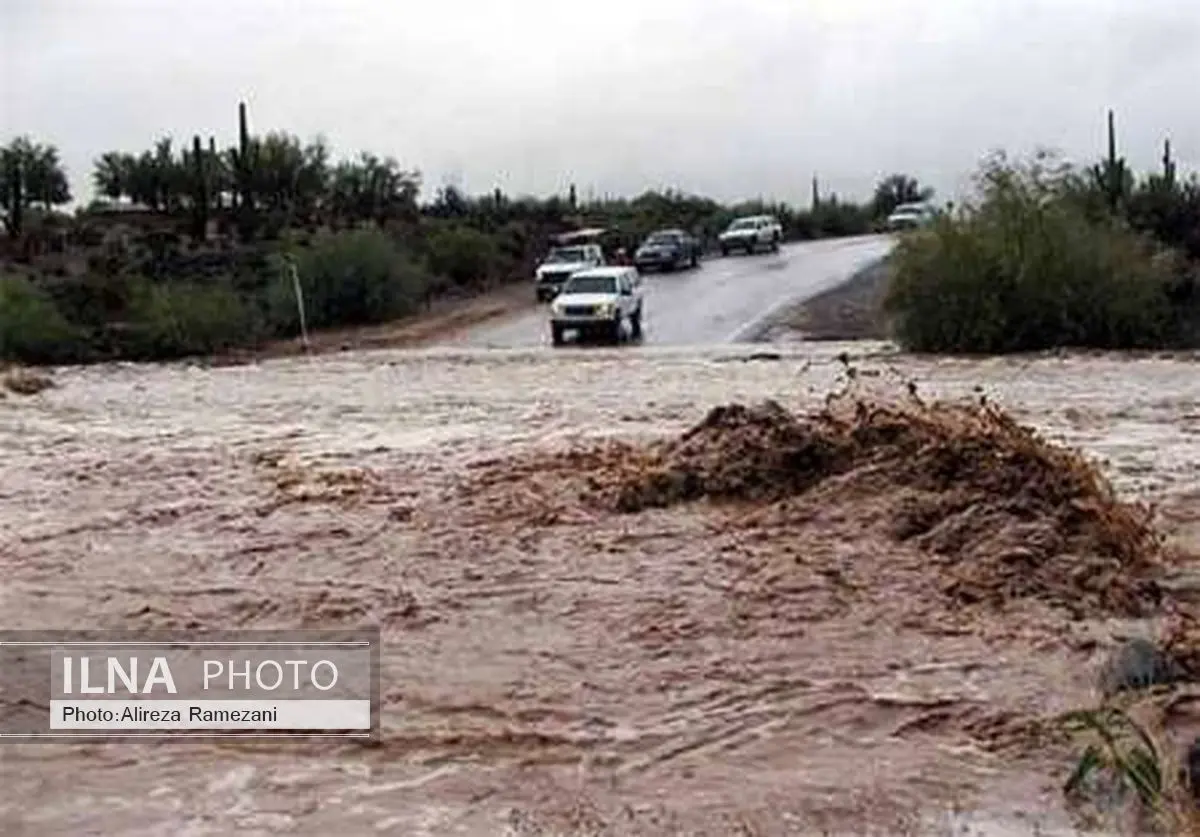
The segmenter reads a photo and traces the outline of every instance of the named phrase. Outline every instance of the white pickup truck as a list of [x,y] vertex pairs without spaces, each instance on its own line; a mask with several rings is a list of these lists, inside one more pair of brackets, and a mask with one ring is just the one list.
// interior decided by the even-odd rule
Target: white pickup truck
[[575,272],[604,265],[605,259],[602,249],[598,244],[586,243],[567,246],[559,246],[554,248],[537,268],[535,276],[537,301],[541,302],[552,299],[557,295],[568,278]]
[[624,334],[624,324],[628,323],[630,339],[638,340],[642,334],[643,296],[640,275],[635,267],[619,266],[608,266],[577,272],[569,278],[551,305],[551,335],[553,346],[563,345],[566,332],[575,331],[579,336],[590,335],[601,336],[613,342],[619,342]]
[[764,247],[774,252],[778,251],[783,237],[782,225],[775,217],[766,215],[737,218],[719,237],[719,243],[722,254],[727,257],[732,250],[742,250],[748,254],[752,254],[760,247]]
[[912,202],[898,205],[886,219],[886,225],[889,231],[897,231],[925,227],[932,223],[936,217],[937,213],[934,207],[926,202]]

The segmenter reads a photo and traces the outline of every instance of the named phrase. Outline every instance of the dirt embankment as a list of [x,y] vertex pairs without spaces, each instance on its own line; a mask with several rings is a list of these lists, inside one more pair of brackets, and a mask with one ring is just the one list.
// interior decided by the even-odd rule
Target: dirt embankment
[[888,320],[883,310],[883,301],[892,270],[890,260],[883,259],[860,271],[843,284],[803,302],[787,307],[771,320],[760,337],[763,342],[805,340],[840,341],[863,340],[884,340],[889,338]]
[[359,350],[413,348],[429,345],[485,323],[534,309],[536,305],[533,293],[528,284],[519,282],[469,296],[440,298],[432,301],[427,310],[418,315],[403,320],[378,325],[321,330],[309,334],[307,347],[301,338],[275,341],[254,350],[234,350],[212,359],[214,365],[238,364],[261,359],[288,357],[307,354],[315,355]]

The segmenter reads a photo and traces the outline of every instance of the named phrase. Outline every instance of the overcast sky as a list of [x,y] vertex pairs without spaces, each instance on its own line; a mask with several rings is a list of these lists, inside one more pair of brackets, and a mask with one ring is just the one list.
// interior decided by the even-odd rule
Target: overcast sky
[[990,147],[1024,151],[1042,143],[1088,158],[1103,149],[1105,108],[1115,107],[1124,152],[1139,169],[1158,165],[1163,136],[1170,133],[1183,169],[1200,160],[1200,5],[1191,0],[658,0],[192,0],[0,0],[0,141],[24,132],[59,145],[77,193],[90,189],[91,160],[108,149],[141,150],[166,133],[186,141],[194,133],[235,141],[237,100],[248,101],[252,130],[285,129],[306,138],[323,132],[340,152],[367,148],[422,171],[427,188],[455,181],[470,191],[551,192],[576,181],[581,194],[630,193],[666,185],[728,199],[760,196],[807,203],[812,175],[846,196],[865,196],[878,176],[893,169],[912,173],[945,193],[956,189]]

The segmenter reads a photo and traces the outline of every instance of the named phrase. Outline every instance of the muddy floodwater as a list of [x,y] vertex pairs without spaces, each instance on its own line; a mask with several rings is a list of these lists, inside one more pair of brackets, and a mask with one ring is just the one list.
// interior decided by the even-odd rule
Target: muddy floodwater
[[130,366],[58,371],[54,390],[0,399],[0,610],[7,628],[276,628],[381,625],[384,741],[377,748],[326,742],[0,743],[0,832],[9,837],[100,835],[619,834],[1032,834],[1069,833],[1057,789],[1069,762],[1061,745],[1034,740],[1037,720],[1092,701],[1091,664],[1123,622],[1069,618],[1040,605],[958,621],[933,605],[911,554],[867,527],[872,499],[793,513],[695,503],[631,514],[608,513],[575,501],[558,476],[527,457],[601,437],[636,440],[680,432],[717,404],[773,398],[795,411],[817,407],[843,370],[837,354],[849,349],[858,375],[884,390],[911,379],[928,397],[989,397],[1050,436],[1098,457],[1123,495],[1158,503],[1172,536],[1186,543],[1200,541],[1200,376],[1194,359],[1091,356],[972,361],[914,360],[868,344],[761,347],[383,351],[235,367]]

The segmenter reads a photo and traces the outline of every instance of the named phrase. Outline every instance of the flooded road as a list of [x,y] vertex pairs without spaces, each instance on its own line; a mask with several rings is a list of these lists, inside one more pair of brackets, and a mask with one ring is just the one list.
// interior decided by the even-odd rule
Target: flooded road
[[546,466],[545,452],[600,438],[635,440],[679,432],[717,404],[770,397],[800,411],[819,404],[841,371],[836,355],[849,349],[860,376],[878,381],[912,378],[924,394],[973,398],[976,387],[1049,435],[1104,459],[1119,490],[1161,504],[1177,532],[1200,536],[1200,380],[1194,359],[1090,357],[970,361],[921,360],[897,356],[881,345],[778,346],[779,361],[748,360],[750,348],[649,346],[562,352],[548,349],[385,351],[222,368],[125,366],[59,372],[57,388],[34,397],[0,400],[1,606],[8,628],[316,627],[378,622],[384,634],[383,745],[373,750],[320,742],[2,744],[0,830],[4,835],[531,834],[926,834],[969,809],[978,834],[1067,833],[1055,790],[1065,763],[1062,749],[1029,741],[1039,719],[1091,700],[1090,662],[1113,626],[1039,610],[963,623],[929,601],[917,554],[880,536],[870,504],[754,510],[684,506],[629,515],[607,514],[577,502],[563,468],[588,469],[587,455]]
[[[644,343],[648,345],[699,345],[738,342],[754,331],[770,314],[784,304],[821,293],[890,252],[894,245],[892,236],[865,236],[786,245],[776,254],[769,253],[704,260],[698,269],[663,274],[653,273],[644,276]],[[470,332],[456,341],[461,346],[514,348],[549,345],[546,310],[544,306],[510,320]]]

